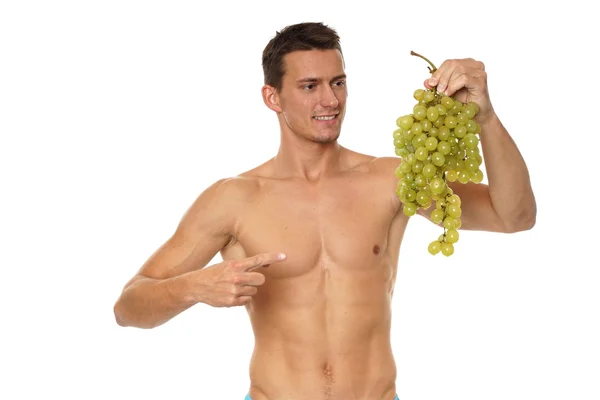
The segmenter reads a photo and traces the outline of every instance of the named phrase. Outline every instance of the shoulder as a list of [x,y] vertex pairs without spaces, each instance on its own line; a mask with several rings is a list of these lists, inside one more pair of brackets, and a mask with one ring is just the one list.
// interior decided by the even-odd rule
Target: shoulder
[[388,156],[384,157],[367,156],[360,158],[361,162],[357,169],[364,173],[368,177],[369,185],[373,193],[377,193],[383,195],[383,201],[387,202],[390,206],[393,214],[397,215],[401,206],[399,199],[396,193],[398,183],[398,179],[396,175],[396,170],[401,162],[401,158]]
[[354,152],[357,165],[358,168],[368,173],[374,177],[391,180],[395,180],[396,178],[394,173],[401,161],[400,157],[390,157],[392,156],[378,157]]
[[374,172],[384,177],[390,177],[391,179],[395,179],[394,173],[396,169],[401,162],[401,159],[398,157],[385,156],[387,157],[375,157],[370,163]]
[[214,182],[200,193],[198,200],[213,203],[214,206],[225,206],[238,203],[247,200],[258,190],[259,184],[257,179],[251,176],[246,176],[240,173],[240,175],[228,177],[224,177]]

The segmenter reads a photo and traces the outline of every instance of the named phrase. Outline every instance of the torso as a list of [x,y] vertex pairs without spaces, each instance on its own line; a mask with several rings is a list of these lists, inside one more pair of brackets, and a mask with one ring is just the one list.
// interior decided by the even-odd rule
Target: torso
[[251,386],[249,392],[253,400],[295,399],[300,400],[382,399],[391,400],[395,397],[396,369],[390,342],[391,304],[396,275],[400,243],[408,220],[399,209],[399,203],[395,196],[394,161],[355,155],[357,165],[314,183],[296,179],[274,179],[262,175],[260,169],[243,174],[242,180],[248,197],[239,213],[235,235],[232,241],[221,253],[224,260],[245,258],[256,254],[281,251],[288,255],[285,261],[260,270],[267,278],[247,308],[255,336],[255,346],[250,367]]

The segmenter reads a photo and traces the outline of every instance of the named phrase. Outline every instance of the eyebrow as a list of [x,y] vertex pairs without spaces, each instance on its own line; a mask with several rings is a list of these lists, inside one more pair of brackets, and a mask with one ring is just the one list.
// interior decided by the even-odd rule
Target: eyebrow
[[[297,80],[297,83],[319,82],[323,80],[320,78],[312,77],[308,77],[306,78],[302,78]],[[347,77],[346,74],[343,74],[333,77],[331,81],[335,81],[341,79],[343,79]]]

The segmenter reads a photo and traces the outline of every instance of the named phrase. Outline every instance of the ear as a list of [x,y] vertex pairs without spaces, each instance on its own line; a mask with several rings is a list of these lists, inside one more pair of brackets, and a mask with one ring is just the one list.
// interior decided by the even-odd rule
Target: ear
[[272,86],[268,85],[264,85],[261,90],[264,103],[270,109],[278,113],[282,112],[282,110],[279,103],[280,99],[276,89]]

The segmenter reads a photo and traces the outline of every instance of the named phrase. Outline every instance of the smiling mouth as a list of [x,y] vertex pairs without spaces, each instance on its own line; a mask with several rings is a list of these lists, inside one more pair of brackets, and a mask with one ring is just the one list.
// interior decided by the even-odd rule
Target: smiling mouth
[[322,121],[326,121],[335,119],[338,116],[336,115],[333,115],[329,116],[313,116],[314,119]]

